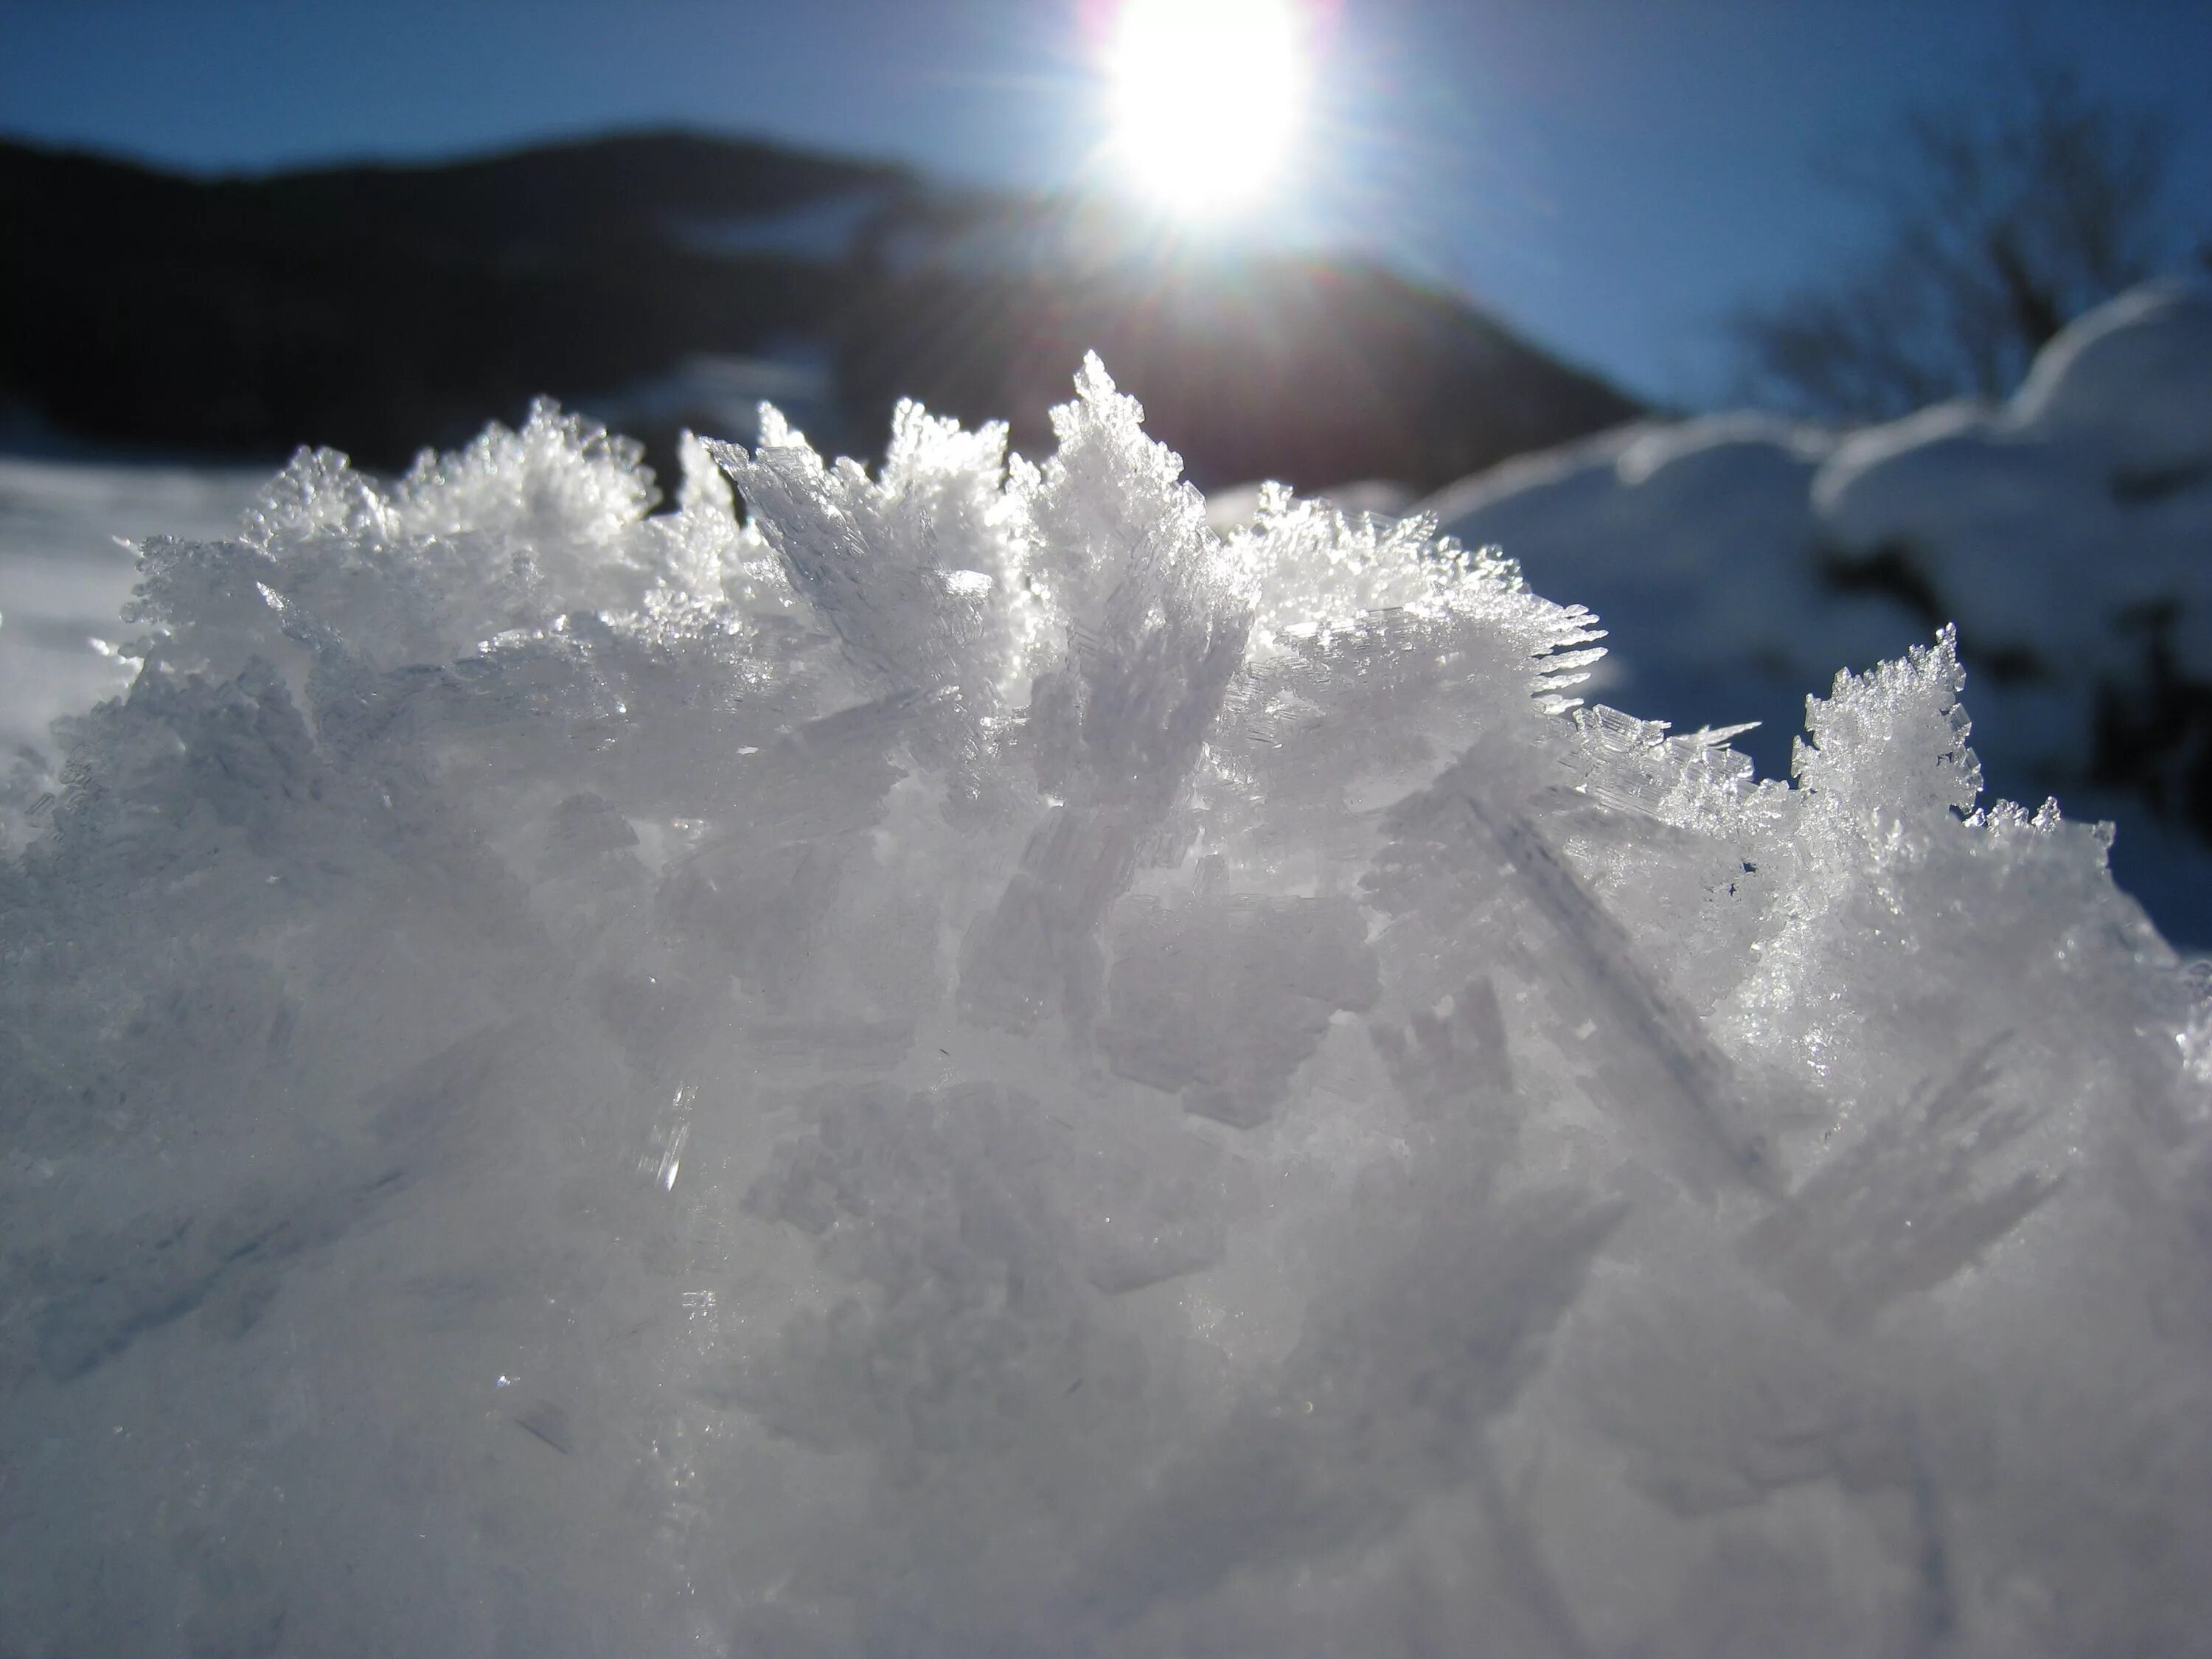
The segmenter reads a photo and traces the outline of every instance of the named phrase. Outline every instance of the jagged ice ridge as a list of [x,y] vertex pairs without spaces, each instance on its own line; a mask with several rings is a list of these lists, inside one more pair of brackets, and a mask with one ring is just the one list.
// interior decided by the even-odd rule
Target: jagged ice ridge
[[1041,465],[908,405],[879,472],[823,460],[770,412],[756,450],[692,441],[671,514],[630,445],[550,408],[387,485],[303,452],[229,540],[144,545],[132,688],[71,726],[64,787],[12,810],[0,885],[0,1650],[9,1654],[1468,1655],[2183,1655],[2212,1627],[2212,999],[2108,876],[2103,830],[1980,798],[1950,635],[1812,702],[1791,784],[1756,779],[1721,730],[1681,735],[1572,696],[1598,652],[1595,618],[1530,592],[1508,559],[1275,489],[1228,541],[1093,359]]

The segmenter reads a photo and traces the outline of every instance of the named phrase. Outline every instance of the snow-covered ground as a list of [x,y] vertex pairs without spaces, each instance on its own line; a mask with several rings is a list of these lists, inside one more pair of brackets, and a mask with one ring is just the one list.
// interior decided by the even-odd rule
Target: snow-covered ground
[[[1825,689],[1791,782],[1757,780],[1723,734],[1665,732],[1593,703],[1596,619],[1422,526],[1266,493],[1226,541],[1094,361],[1039,465],[908,407],[880,474],[824,461],[774,417],[752,450],[690,445],[669,514],[627,444],[550,410],[391,482],[302,456],[225,538],[149,544],[131,690],[82,720],[68,775],[0,854],[0,1645],[11,1659],[192,1655],[1127,1656],[2012,1659],[2202,1654],[2212,1589],[2212,988],[2114,884],[2094,826],[1984,793],[1949,633]],[[1911,457],[1711,423],[1528,467],[1461,503],[1468,519],[1550,493],[1594,522],[1657,500],[1727,523],[1711,484],[1765,479],[1739,521],[1828,512]],[[1680,625],[1765,627],[1742,592],[1850,611],[1779,558]],[[1685,532],[1612,574],[1677,596],[1717,556]],[[1653,694],[1672,659],[1630,619],[1621,696]],[[1969,440],[1998,453],[2077,438],[1996,419]],[[74,523],[85,483],[46,485]]]

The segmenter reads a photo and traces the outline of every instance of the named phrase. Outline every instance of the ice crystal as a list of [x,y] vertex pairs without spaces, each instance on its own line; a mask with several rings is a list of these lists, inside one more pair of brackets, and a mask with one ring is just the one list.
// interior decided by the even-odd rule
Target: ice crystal
[[2110,879],[2099,829],[1981,800],[1952,635],[1814,700],[1792,784],[1757,779],[1729,739],[1577,703],[1596,619],[1534,594],[1504,555],[1273,489],[1228,541],[1094,359],[1042,464],[907,406],[880,469],[824,461],[769,410],[754,449],[690,441],[673,514],[628,444],[549,407],[388,484],[303,453],[229,538],[144,547],[132,686],[74,725],[65,783],[0,867],[0,1645],[9,1653],[1474,1654],[2186,1654],[2210,1621],[2212,1023],[2203,990]]

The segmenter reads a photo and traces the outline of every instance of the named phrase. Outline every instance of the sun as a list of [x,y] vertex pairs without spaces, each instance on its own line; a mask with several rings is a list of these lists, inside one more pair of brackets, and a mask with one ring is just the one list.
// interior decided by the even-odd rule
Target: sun
[[1298,0],[1124,0],[1109,48],[1113,149],[1130,183],[1149,198],[1183,215],[1205,216],[1255,204],[1280,174],[1296,140],[1308,88],[1305,31]]

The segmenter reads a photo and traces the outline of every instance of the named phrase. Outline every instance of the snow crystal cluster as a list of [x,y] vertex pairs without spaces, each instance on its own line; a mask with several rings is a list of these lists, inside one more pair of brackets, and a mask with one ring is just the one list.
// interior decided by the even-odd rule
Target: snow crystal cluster
[[133,673],[117,651],[118,611],[134,586],[135,539],[155,534],[217,538],[234,532],[240,514],[255,500],[266,479],[266,469],[230,471],[102,465],[0,454],[0,835],[21,828],[17,814],[57,781],[46,741],[54,720],[126,690]]
[[2100,829],[1981,799],[1949,633],[1814,702],[1791,783],[1757,781],[1723,729],[1682,733],[1574,698],[1598,654],[1594,617],[1538,598],[1500,556],[1277,491],[1226,541],[1094,360],[1042,465],[908,406],[879,472],[823,461],[771,412],[752,450],[692,442],[672,514],[626,443],[549,409],[388,485],[303,453],[228,538],[145,544],[130,691],[76,722],[63,787],[19,816],[0,884],[0,1651],[46,1655],[1443,1656],[2186,1655],[2212,1625],[2212,994],[2111,880]]

